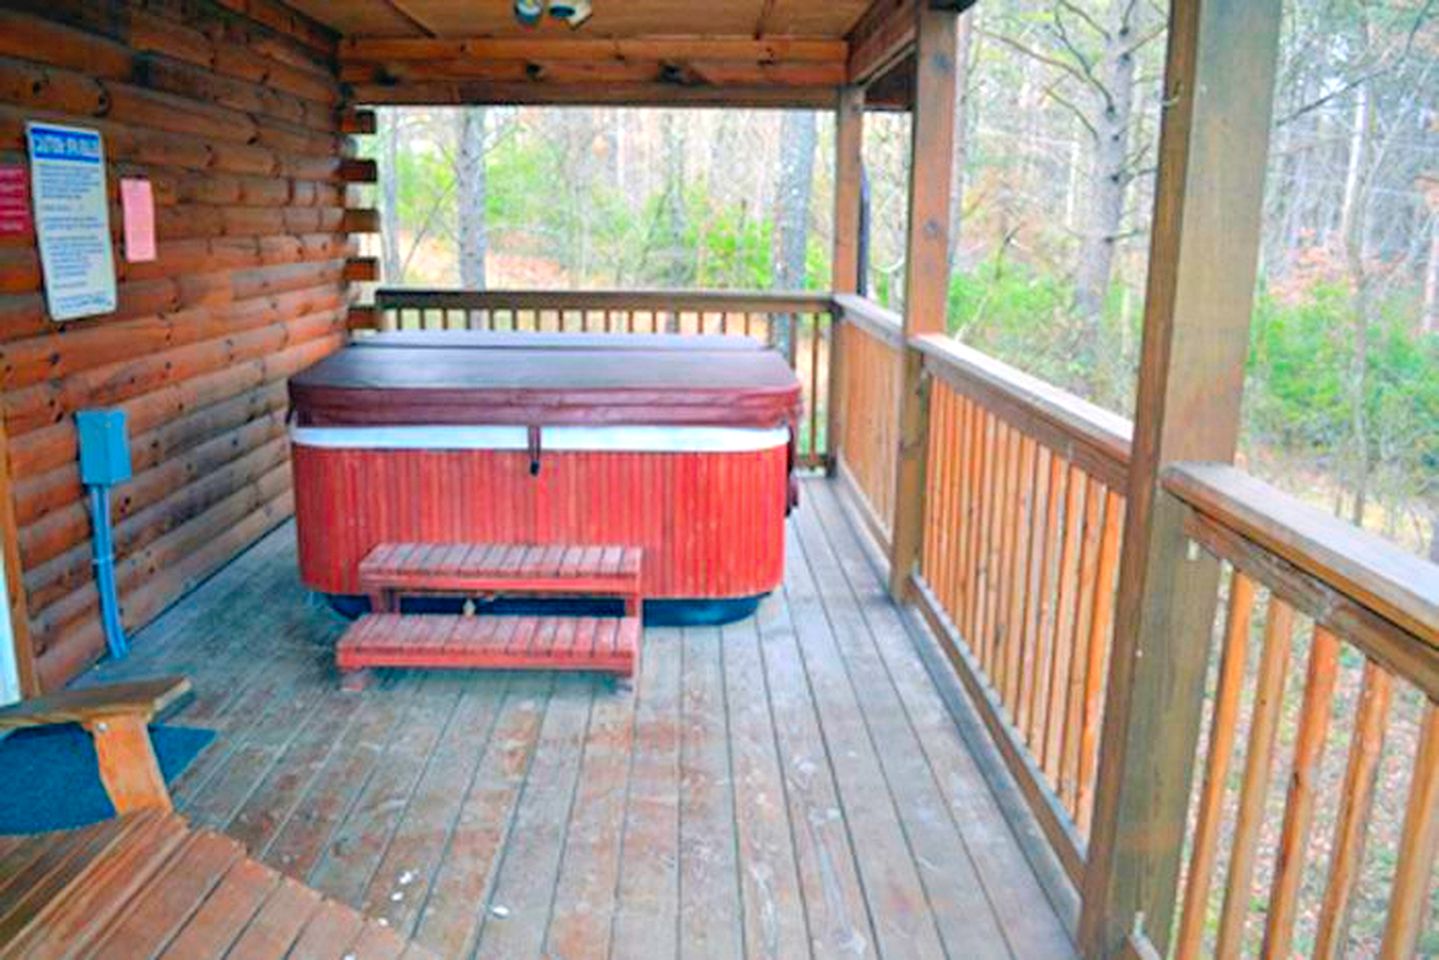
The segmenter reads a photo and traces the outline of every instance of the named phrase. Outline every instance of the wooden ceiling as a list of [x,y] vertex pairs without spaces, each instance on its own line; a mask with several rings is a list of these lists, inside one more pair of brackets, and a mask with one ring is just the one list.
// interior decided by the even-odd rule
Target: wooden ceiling
[[869,6],[869,0],[592,0],[594,13],[578,30],[547,16],[536,26],[521,25],[515,18],[513,0],[289,0],[290,4],[348,38],[440,37],[445,38],[494,37],[550,37],[630,38],[644,36],[690,35],[751,37],[790,36],[843,39]]
[[471,104],[494,103],[758,106],[827,108],[833,105],[840,86],[865,83],[895,68],[912,46],[917,3],[961,9],[966,0],[593,0],[593,15],[576,29],[550,16],[529,27],[514,16],[514,0],[289,0],[290,4],[339,34],[340,75],[353,104]]

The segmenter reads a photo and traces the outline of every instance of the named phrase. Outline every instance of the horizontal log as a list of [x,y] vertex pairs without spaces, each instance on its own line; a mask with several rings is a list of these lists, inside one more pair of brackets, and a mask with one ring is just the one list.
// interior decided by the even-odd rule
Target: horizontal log
[[[163,487],[152,502],[114,523],[115,555],[122,559],[136,553],[153,541],[228,496],[235,490],[255,482],[278,465],[288,461],[288,439],[282,432],[220,464],[202,475]],[[26,561],[25,585],[32,609],[40,612],[92,579],[89,517],[83,509],[77,524],[67,525],[63,533],[71,535],[63,550],[45,562]]]
[[341,226],[342,231],[349,233],[377,233],[381,230],[379,211],[374,209],[363,208],[345,209]]
[[343,278],[348,282],[375,282],[379,280],[379,262],[377,257],[352,257],[345,262]]
[[378,183],[378,166],[376,161],[369,159],[350,158],[342,161],[338,166],[337,173],[340,179],[348,183]]
[[25,123],[28,119],[83,125],[102,133],[107,160],[153,164],[203,172],[223,172],[313,180],[337,180],[341,159],[334,155],[297,155],[250,143],[243,143],[152,128],[134,122],[119,122],[112,118],[68,114],[62,110],[26,110],[0,101],[0,150],[22,152],[26,150]]
[[199,65],[169,56],[166,50],[140,51],[111,39],[38,16],[11,10],[0,10],[0,55],[84,73],[99,79],[123,82],[247,112],[269,116],[318,130],[334,130],[335,120],[332,105],[305,99],[247,80],[214,72],[208,64]]
[[[193,482],[271,440],[285,435],[283,412],[273,411],[264,416],[217,436],[181,454],[136,471],[132,479],[114,488],[112,496],[114,522],[119,523],[161,500],[171,492]],[[92,533],[88,507],[77,482],[74,500],[47,512],[27,525],[19,525],[19,538],[26,571],[38,574],[38,567],[80,544],[87,543]],[[45,583],[45,577],[34,582]]]
[[347,327],[350,331],[371,330],[380,330],[380,311],[373,306],[356,305],[350,307],[347,316]]
[[7,391],[69,376],[89,369],[290,319],[325,311],[334,311],[343,305],[343,297],[337,285],[327,284],[216,306],[204,306],[105,325],[92,325],[77,329],[58,327],[44,335],[0,345],[0,366]]
[[[272,416],[282,416],[289,402],[284,380],[273,380],[258,387],[185,413],[144,432],[133,435],[131,441],[132,470],[138,475],[173,458],[183,460],[198,448],[212,443],[230,441],[230,435],[249,429],[249,425]],[[25,478],[15,485],[14,492],[17,525],[23,527],[36,522],[52,511],[61,511],[72,505],[81,505],[86,495],[80,480],[77,464],[73,460]]]
[[218,141],[265,147],[282,152],[310,155],[334,156],[344,145],[338,134],[312,131],[263,116],[117,81],[105,80],[83,73],[0,56],[0,100],[23,108],[60,112],[86,118],[102,118],[164,132],[210,138]]
[[[133,280],[119,284],[117,309],[110,314],[67,322],[62,329],[66,334],[96,326],[206,305],[213,306],[265,295],[327,284],[338,284],[343,275],[343,260],[317,260],[312,261]],[[0,343],[49,334],[54,330],[41,293],[0,295]]]
[[330,29],[280,0],[216,0],[219,4],[260,24],[272,31],[282,35],[308,48],[316,54],[327,59],[336,55],[337,37]]
[[[279,495],[290,487],[290,465],[286,460],[264,476],[239,489],[156,538],[140,550],[116,562],[116,578],[123,605],[126,595],[142,587],[145,579],[162,573],[162,564],[178,561],[187,551],[202,545],[205,537],[219,535],[226,525],[239,521],[267,500]],[[98,601],[95,583],[87,570],[85,582],[56,601],[31,614],[32,630],[36,637],[47,638],[67,629],[97,609]]]
[[[146,432],[181,416],[190,409],[209,405],[290,375],[317,361],[343,344],[346,335],[338,332],[303,344],[297,344],[268,357],[236,365],[146,394],[122,405],[126,412],[132,433]],[[12,440],[10,448],[12,470],[18,477],[44,472],[74,461],[77,454],[74,426],[68,420]]]
[[4,394],[6,426],[13,443],[20,443],[27,434],[67,419],[77,410],[89,406],[118,405],[162,387],[277,352],[290,343],[301,342],[343,328],[344,310],[333,309],[305,317],[291,319],[167,349],[153,351]]
[[[150,578],[141,587],[126,594],[124,600],[124,621],[130,630],[148,622],[165,608],[197,585],[237,554],[290,517],[293,512],[293,496],[288,490],[248,515],[202,538],[187,552],[177,551],[177,560],[158,575]],[[43,689],[56,689],[99,657],[105,648],[98,618],[98,606],[93,604],[85,621],[58,635],[37,638],[37,646],[43,644],[36,665]]]
[[365,135],[377,133],[377,116],[373,110],[350,108],[343,111],[340,118],[340,132],[347,134],[358,134]]

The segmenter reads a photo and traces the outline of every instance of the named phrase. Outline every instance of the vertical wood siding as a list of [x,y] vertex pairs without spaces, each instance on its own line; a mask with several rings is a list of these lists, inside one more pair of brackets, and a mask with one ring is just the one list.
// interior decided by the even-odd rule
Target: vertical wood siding
[[[54,0],[10,5],[0,13],[0,164],[25,164],[24,122],[34,118],[96,128],[104,135],[119,283],[118,312],[60,325],[47,318],[34,237],[0,239],[0,356],[15,518],[38,677],[47,689],[62,684],[104,649],[90,559],[90,523],[79,480],[73,412],[88,406],[120,406],[128,412],[135,476],[114,494],[119,587],[127,628],[139,626],[292,512],[284,418],[286,377],[342,345],[345,325],[344,263],[351,250],[340,169],[343,150],[330,38],[280,5],[260,0],[223,2],[95,3]],[[118,178],[132,175],[150,178],[156,200],[157,261],[129,264],[121,257]]]

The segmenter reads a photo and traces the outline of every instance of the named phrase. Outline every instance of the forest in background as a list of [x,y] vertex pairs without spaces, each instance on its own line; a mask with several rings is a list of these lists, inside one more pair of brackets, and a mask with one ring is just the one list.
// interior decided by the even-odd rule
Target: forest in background
[[[1289,0],[1286,9],[1264,217],[1265,231],[1247,382],[1242,456],[1249,470],[1439,561],[1439,43],[1438,0]],[[382,109],[371,146],[381,165],[382,274],[387,285],[543,288],[639,287],[777,289],[828,287],[833,185],[833,118],[827,114],[777,111],[492,108]],[[996,0],[979,6],[962,31],[948,327],[954,336],[1121,413],[1132,414],[1161,96],[1165,10],[1142,0]],[[868,114],[864,157],[872,218],[867,292],[890,307],[901,308],[909,126],[903,114]]]

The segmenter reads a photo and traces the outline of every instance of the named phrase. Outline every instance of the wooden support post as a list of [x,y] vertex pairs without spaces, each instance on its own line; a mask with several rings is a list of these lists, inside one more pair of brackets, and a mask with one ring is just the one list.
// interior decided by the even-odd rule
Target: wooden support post
[[16,520],[9,462],[8,433],[0,417],[0,557],[3,561],[4,580],[17,674],[22,697],[36,697],[42,693],[34,656],[34,651],[29,626],[28,605],[23,579],[23,570],[19,548],[19,534]]
[[[835,293],[856,293],[860,288],[861,211],[863,170],[862,154],[864,111],[864,91],[862,87],[851,86],[841,89],[836,116],[835,195],[831,290]],[[839,455],[838,443],[843,429],[844,406],[840,319],[841,311],[831,308],[827,422],[828,452],[827,472],[832,475],[837,466]]]
[[86,722],[85,727],[92,735],[97,755],[100,778],[118,816],[145,809],[169,810],[173,807],[151,743],[146,717],[142,714],[132,713],[105,717]]
[[1188,0],[1172,5],[1159,162],[1127,514],[1093,818],[1079,931],[1081,951],[1086,958],[1114,957],[1136,926],[1163,956],[1168,948],[1217,594],[1218,563],[1188,555],[1181,506],[1160,492],[1159,473],[1170,461],[1187,460],[1231,462],[1235,451],[1256,271],[1280,17],[1279,0]]
[[862,87],[849,86],[841,90],[836,116],[835,194],[832,272],[832,289],[837,293],[857,293],[859,286],[860,207],[861,199],[863,127],[864,121],[864,91]]
[[957,13],[919,3],[915,10],[917,43],[913,111],[904,318],[905,341],[898,415],[895,498],[890,557],[890,592],[897,599],[907,599],[921,542],[924,514],[923,493],[927,416],[922,357],[908,342],[918,335],[946,332],[949,270],[948,243],[956,87]]

